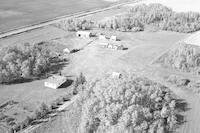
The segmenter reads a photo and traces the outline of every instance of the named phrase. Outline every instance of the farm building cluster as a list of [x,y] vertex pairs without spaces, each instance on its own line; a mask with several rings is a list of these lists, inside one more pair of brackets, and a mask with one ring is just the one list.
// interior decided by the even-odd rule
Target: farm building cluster
[[113,35],[109,37],[104,34],[95,34],[88,31],[78,31],[76,34],[77,37],[85,38],[89,39],[90,38],[95,37],[96,43],[97,44],[98,44],[104,47],[105,48],[107,48],[115,50],[123,50],[124,48],[124,47],[121,43],[117,37],[118,36]]

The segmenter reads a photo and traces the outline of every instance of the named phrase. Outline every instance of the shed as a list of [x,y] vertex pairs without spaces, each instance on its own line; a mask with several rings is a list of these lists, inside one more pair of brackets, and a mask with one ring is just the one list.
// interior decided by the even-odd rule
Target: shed
[[117,36],[111,36],[110,39],[110,41],[117,41]]
[[55,75],[53,75],[53,76],[49,78],[44,82],[44,86],[47,87],[55,89],[59,88],[59,87],[67,81],[67,78],[63,76]]
[[121,78],[122,76],[122,74],[117,72],[113,72],[112,74],[112,78]]
[[86,38],[90,38],[92,35],[92,33],[87,31],[77,31],[76,36],[79,37]]
[[104,35],[99,35],[99,40],[107,40],[106,36]]
[[70,52],[69,48],[65,48],[63,51],[63,53],[67,54],[71,53]]

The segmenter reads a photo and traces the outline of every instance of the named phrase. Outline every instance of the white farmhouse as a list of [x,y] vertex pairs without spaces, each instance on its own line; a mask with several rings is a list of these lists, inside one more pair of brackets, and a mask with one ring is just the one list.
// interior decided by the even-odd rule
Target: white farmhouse
[[63,84],[67,81],[67,78],[63,76],[55,75],[53,75],[53,76],[49,78],[44,82],[44,86],[47,87],[55,89],[57,89]]
[[76,36],[79,37],[86,38],[90,38],[92,35],[92,33],[87,31],[77,31]]

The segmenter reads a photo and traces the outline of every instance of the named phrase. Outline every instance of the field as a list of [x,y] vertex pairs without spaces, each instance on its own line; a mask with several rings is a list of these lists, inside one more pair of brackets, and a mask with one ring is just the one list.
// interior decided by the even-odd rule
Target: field
[[27,0],[14,0],[16,1],[11,0],[7,0],[5,1],[1,0],[0,3],[0,22],[1,20],[0,29],[0,33],[3,32],[8,31],[12,29],[18,28],[23,26],[37,23],[49,20],[50,19],[61,16],[88,10],[105,7],[110,5],[114,3],[112,2],[101,0],[81,0],[77,1],[71,0],[58,0],[60,1],[52,0],[33,0],[35,1]]
[[175,0],[177,1],[171,0],[145,0],[140,3],[137,4],[146,3],[146,4],[153,3],[159,3],[169,7],[176,11],[181,12],[189,11],[200,12],[200,9],[198,5],[200,4],[200,1],[198,0],[192,0],[192,3],[191,0]]

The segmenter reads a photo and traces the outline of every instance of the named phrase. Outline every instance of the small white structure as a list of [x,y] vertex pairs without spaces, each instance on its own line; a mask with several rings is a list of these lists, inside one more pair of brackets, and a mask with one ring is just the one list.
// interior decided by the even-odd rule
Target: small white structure
[[49,78],[44,82],[44,86],[47,87],[55,89],[59,88],[59,87],[67,81],[67,78],[63,76],[55,75],[53,75],[53,76]]
[[99,35],[99,40],[107,40],[106,36],[104,35]]
[[122,45],[113,44],[109,44],[104,47],[106,47],[110,49],[117,50],[123,50],[124,46]]
[[66,47],[63,51],[64,54],[69,54],[70,52],[71,51],[67,48]]
[[90,38],[92,35],[92,33],[87,31],[77,31],[76,36],[79,37],[86,38]]
[[188,44],[199,46],[200,46],[200,31],[198,31],[192,34],[188,37],[185,39],[184,40],[185,43]]
[[110,41],[117,41],[117,36],[111,36],[110,39]]
[[122,76],[122,74],[117,72],[113,72],[112,74],[112,78],[121,78]]

